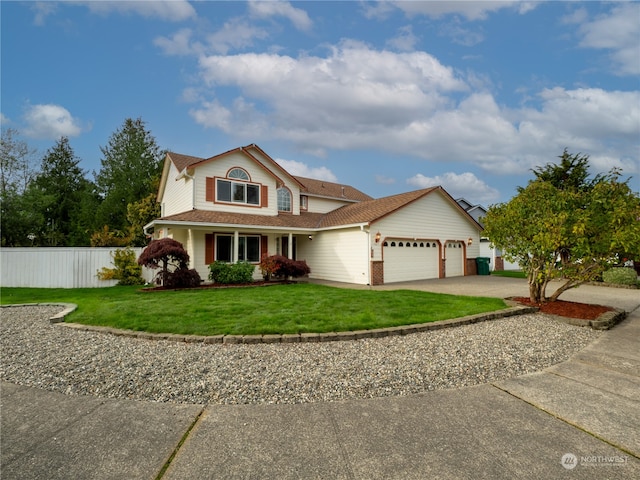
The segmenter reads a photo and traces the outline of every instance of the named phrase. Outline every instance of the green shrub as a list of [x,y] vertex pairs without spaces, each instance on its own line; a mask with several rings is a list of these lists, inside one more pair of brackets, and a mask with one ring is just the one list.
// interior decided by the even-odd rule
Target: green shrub
[[626,285],[637,285],[637,275],[636,271],[632,268],[626,267],[614,267],[609,270],[605,271],[602,276],[604,282],[608,283]]
[[104,267],[96,274],[100,280],[118,280],[118,285],[140,285],[146,283],[142,276],[142,268],[137,262],[135,252],[130,248],[116,250],[112,255],[114,268],[108,268]]
[[253,281],[254,265],[248,262],[240,262],[233,264],[217,261],[209,265],[209,279],[216,283],[225,284],[234,284],[249,283]]

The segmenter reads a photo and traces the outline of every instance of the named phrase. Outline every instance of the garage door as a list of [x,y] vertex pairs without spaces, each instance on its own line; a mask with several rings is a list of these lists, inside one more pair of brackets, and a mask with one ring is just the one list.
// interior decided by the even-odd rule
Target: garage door
[[464,276],[464,271],[463,263],[464,259],[464,249],[461,242],[447,242],[445,245],[445,255],[446,261],[445,263],[446,267],[445,276],[447,277]]
[[438,247],[436,241],[419,241],[395,240],[391,239],[386,241],[383,246],[384,264],[384,282],[386,283],[426,279],[439,277],[439,271],[438,266],[439,260]]

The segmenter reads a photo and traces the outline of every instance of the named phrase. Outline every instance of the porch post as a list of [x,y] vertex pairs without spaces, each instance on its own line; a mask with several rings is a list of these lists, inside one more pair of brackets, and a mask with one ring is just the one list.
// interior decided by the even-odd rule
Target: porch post
[[187,234],[188,232],[187,239],[187,251],[190,252],[189,268],[193,269],[194,267],[195,269],[195,256],[194,251],[195,253],[194,239],[193,230],[189,227]]
[[289,233],[288,236],[288,254],[287,258],[292,259],[293,259],[293,237],[292,233]]
[[232,263],[237,263],[239,258],[239,232],[236,230],[234,233],[233,248]]

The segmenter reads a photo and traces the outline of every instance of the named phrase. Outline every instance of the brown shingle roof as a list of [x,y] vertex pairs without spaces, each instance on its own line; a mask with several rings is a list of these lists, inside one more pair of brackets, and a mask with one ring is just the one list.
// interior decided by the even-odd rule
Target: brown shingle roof
[[316,229],[324,214],[304,212],[299,215],[283,214],[275,216],[248,214],[244,214],[225,212],[197,210],[193,210],[160,218],[158,222],[166,221],[175,222],[198,223],[223,224],[265,227],[276,227],[293,228]]
[[296,176],[293,177],[306,187],[306,194],[335,198],[350,201],[361,201],[372,200],[372,197],[348,185],[341,184],[314,179]]
[[414,191],[377,199],[365,201],[348,205],[327,213],[319,213],[303,212],[299,215],[281,214],[274,216],[213,211],[194,210],[161,218],[159,221],[217,224],[239,225],[263,227],[275,227],[313,229],[355,224],[366,224],[379,219],[437,190],[441,190],[441,186],[432,188]]
[[176,167],[178,172],[182,172],[185,168],[200,162],[204,160],[203,158],[190,156],[179,154],[172,152],[168,152],[167,154]]
[[327,227],[352,224],[369,223],[387,215],[412,202],[440,188],[441,187],[431,187],[433,188],[424,189],[357,203],[341,207],[324,215],[319,227]]

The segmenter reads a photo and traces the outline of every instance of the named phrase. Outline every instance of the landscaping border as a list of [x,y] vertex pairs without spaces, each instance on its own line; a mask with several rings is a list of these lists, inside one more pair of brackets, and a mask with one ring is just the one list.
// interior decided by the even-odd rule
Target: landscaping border
[[82,331],[96,332],[149,340],[164,340],[191,343],[226,344],[292,343],[303,343],[345,341],[411,334],[478,323],[495,319],[536,312],[536,307],[514,305],[516,303],[507,301],[511,306],[502,310],[466,316],[458,318],[425,323],[366,330],[320,333],[278,334],[246,335],[216,335],[206,336],[143,332],[99,326],[95,326],[73,323],[65,323],[65,317],[76,309],[78,305],[66,303],[53,303],[6,305],[1,307],[32,306],[63,306],[64,310],[49,319],[50,323]]

